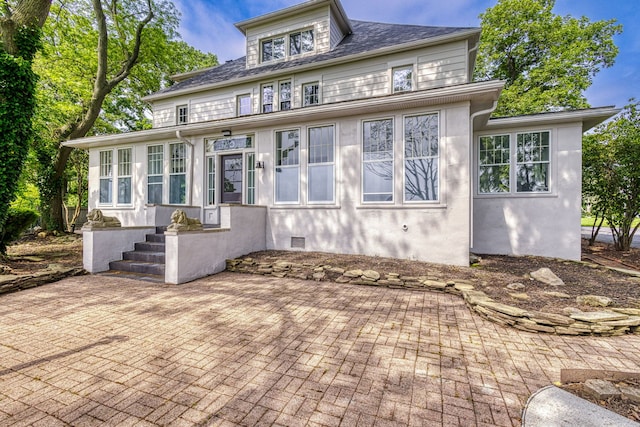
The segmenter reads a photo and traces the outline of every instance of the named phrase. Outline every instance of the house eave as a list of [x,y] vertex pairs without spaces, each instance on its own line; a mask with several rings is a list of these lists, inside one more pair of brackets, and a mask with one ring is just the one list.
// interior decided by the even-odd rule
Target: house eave
[[270,79],[276,79],[293,73],[297,73],[312,70],[316,70],[340,64],[345,64],[409,50],[422,48],[440,44],[444,42],[450,42],[461,40],[472,39],[480,35],[480,29],[469,29],[454,33],[392,46],[351,55],[334,58],[318,62],[313,62],[276,71],[271,71],[259,74],[207,84],[196,87],[192,87],[181,90],[177,90],[166,93],[160,93],[148,95],[142,98],[143,101],[150,102],[212,90],[225,87],[265,80],[266,76]]
[[127,133],[95,136],[67,141],[62,145],[84,149],[170,139],[176,139],[176,130],[184,137],[219,134],[224,130],[230,130],[235,134],[271,126],[283,126],[300,121],[303,116],[305,121],[318,120],[329,120],[343,117],[435,106],[463,102],[482,104],[497,100],[504,85],[503,81],[488,81],[428,90],[389,95],[379,97],[340,102],[271,113],[251,115],[190,124],[166,127]]
[[622,110],[613,106],[600,107],[579,110],[561,111],[511,117],[497,118],[492,118],[483,126],[476,129],[481,131],[486,130],[515,128],[526,126],[552,125],[581,122],[582,124],[582,131],[585,132],[617,114]]

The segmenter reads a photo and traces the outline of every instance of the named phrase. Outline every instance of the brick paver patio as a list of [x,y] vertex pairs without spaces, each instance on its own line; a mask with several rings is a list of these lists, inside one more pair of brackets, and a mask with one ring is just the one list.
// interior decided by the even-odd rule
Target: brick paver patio
[[425,292],[344,285],[225,273],[177,287],[102,276],[79,277],[0,297],[0,425],[281,425],[285,426],[450,425],[519,426],[522,408],[531,392],[560,379],[560,368],[601,368],[638,371],[640,364],[640,336],[605,338],[573,338],[529,333],[499,326],[472,314],[458,296]]

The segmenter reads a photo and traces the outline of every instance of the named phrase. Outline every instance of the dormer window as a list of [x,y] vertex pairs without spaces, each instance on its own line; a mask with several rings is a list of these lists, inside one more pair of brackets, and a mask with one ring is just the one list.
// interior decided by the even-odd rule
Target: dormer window
[[262,41],[262,62],[266,62],[271,61],[282,59],[285,57],[285,37],[280,37]]
[[293,33],[289,35],[290,44],[290,48],[289,53],[292,56],[314,51],[314,39],[313,30],[307,30],[305,31]]

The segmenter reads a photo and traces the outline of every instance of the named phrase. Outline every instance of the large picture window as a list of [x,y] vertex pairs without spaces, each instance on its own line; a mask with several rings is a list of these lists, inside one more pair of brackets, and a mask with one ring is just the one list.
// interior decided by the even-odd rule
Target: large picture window
[[331,203],[335,201],[334,192],[334,176],[335,172],[334,153],[335,149],[334,140],[334,126],[319,127],[309,128],[308,133],[308,202]]
[[393,119],[383,119],[385,120],[367,121],[363,123],[363,202],[393,202],[393,171],[394,167],[393,158]]
[[496,135],[494,136],[481,136],[479,142],[479,152],[478,193],[483,194],[510,192],[510,135]]
[[531,132],[527,133],[517,134],[516,161],[517,192],[545,192],[549,191],[549,165],[550,153],[549,132]]
[[275,199],[276,203],[295,203],[299,202],[299,185],[300,169],[299,165],[300,149],[300,145],[299,130],[276,131],[276,154],[275,177]]
[[405,172],[404,195],[404,201],[437,201],[439,193],[439,114],[428,114],[404,118],[404,123],[405,156],[404,165]]
[[117,149],[118,157],[118,167],[117,171],[118,177],[118,198],[117,202],[120,204],[131,204],[132,178],[132,167],[131,158],[132,152],[131,148]]
[[162,145],[155,145],[147,147],[147,202],[150,204],[162,204],[163,186],[163,174],[164,154]]
[[100,151],[100,167],[99,190],[99,204],[112,204],[113,170],[113,150],[107,151]]
[[170,145],[170,151],[171,155],[169,181],[169,204],[186,204],[186,147],[184,143],[174,143]]

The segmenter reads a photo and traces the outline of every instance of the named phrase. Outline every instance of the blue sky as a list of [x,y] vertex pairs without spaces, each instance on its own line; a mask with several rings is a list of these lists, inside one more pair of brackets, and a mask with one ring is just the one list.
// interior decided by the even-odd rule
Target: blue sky
[[[623,33],[614,39],[620,50],[615,65],[599,72],[585,95],[592,106],[614,105],[621,107],[627,104],[629,97],[640,99],[640,12],[640,2],[636,0],[556,0],[555,12],[561,15],[586,16],[592,21],[614,19],[623,25]],[[298,0],[174,0],[182,15],[180,33],[185,41],[200,50],[215,53],[221,62],[245,56],[244,36],[234,27],[234,23],[303,2]],[[342,0],[343,7],[350,18],[370,21],[424,25],[469,27],[480,25],[479,14],[495,4],[497,0]]]

